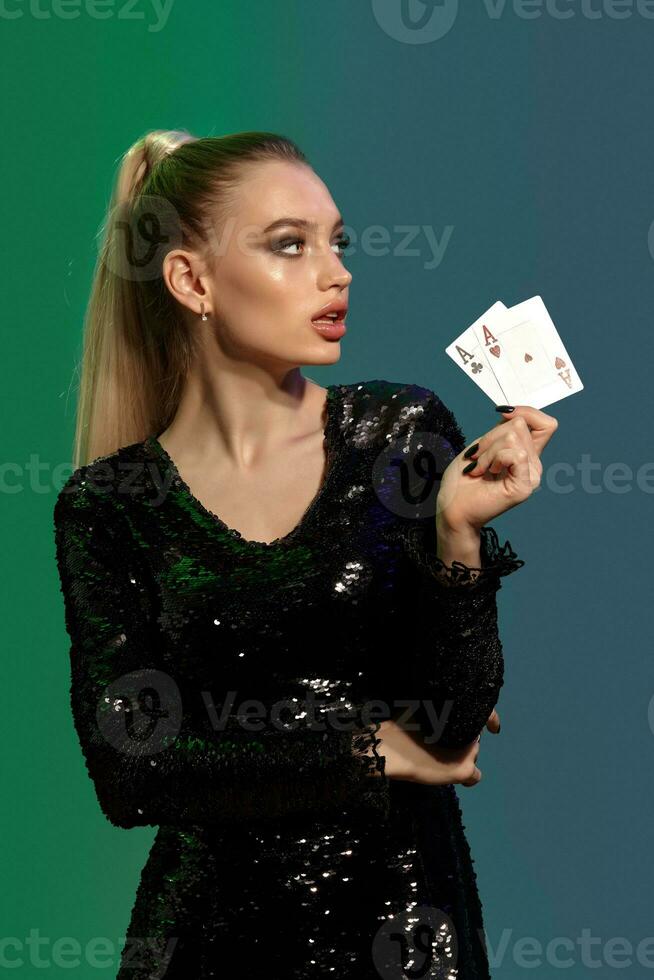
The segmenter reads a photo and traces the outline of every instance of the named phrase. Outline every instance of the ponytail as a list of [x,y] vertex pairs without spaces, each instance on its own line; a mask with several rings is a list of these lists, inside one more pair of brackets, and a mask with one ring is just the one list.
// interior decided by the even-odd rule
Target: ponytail
[[293,141],[270,132],[244,132],[218,137],[196,138],[184,130],[155,130],[136,140],[120,161],[107,214],[100,233],[102,237],[83,328],[82,355],[73,452],[74,468],[164,430],[173,419],[195,351],[194,338],[162,277],[163,258],[173,248],[197,249],[206,258],[211,248],[210,216],[220,215],[232,191],[244,174],[244,164],[276,160],[309,163]]

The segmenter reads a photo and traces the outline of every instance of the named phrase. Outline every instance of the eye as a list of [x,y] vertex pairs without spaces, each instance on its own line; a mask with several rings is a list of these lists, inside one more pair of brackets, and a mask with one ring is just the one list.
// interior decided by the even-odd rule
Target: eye
[[335,244],[339,249],[341,256],[349,246],[351,242],[350,238],[346,235],[342,235]]
[[[305,244],[304,239],[294,238],[287,238],[276,242],[272,247],[273,252],[282,253],[288,255],[296,256],[300,254],[298,251],[292,252],[286,250]],[[332,247],[336,247],[341,256],[352,241],[346,234],[337,240]]]
[[297,245],[304,244],[303,239],[283,239],[272,246],[274,252],[283,252],[286,254],[298,254],[297,252],[291,253],[286,252],[287,249]]

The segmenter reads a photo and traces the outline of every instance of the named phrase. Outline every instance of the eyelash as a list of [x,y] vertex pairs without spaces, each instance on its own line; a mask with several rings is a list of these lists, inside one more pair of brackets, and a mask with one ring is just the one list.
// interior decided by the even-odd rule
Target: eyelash
[[[279,253],[283,253],[283,249],[295,244],[304,244],[304,239],[296,238],[293,239],[287,238],[275,244],[272,250]],[[345,249],[351,244],[351,239],[346,235],[340,237],[336,243],[341,249],[341,257],[343,254]],[[299,257],[299,252],[294,255],[289,255],[289,257]]]

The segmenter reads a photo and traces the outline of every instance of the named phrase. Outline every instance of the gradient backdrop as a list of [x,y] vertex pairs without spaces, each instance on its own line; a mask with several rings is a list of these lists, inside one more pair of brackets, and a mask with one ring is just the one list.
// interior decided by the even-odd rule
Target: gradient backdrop
[[[142,867],[156,831],[117,829],[104,819],[87,778],[69,710],[68,646],[54,559],[52,516],[55,495],[69,471],[82,321],[96,252],[95,235],[103,218],[118,157],[148,129],[184,127],[199,136],[262,128],[288,134],[300,144],[333,193],[351,233],[382,225],[390,241],[383,255],[357,245],[347,261],[355,280],[340,364],[304,372],[321,384],[378,378],[429,385],[454,410],[470,442],[497,422],[492,404],[443,353],[447,344],[498,297],[508,305],[542,294],[586,388],[549,409],[561,426],[544,454],[543,484],[530,500],[493,523],[526,562],[498,595],[508,676],[499,702],[502,735],[482,737],[482,784],[459,791],[482,898],[494,978],[654,977],[651,816],[654,805],[651,617],[652,397],[654,274],[654,179],[652,130],[654,3],[643,0],[468,0],[464,2],[401,0],[174,0],[165,10],[148,1],[5,0],[0,5],[4,185],[3,462],[5,575],[3,806],[1,972],[22,977],[113,977]],[[83,945],[104,936],[103,968],[73,954],[65,936]],[[415,227],[411,254],[402,254],[403,226]],[[435,258],[429,236],[442,246]]]

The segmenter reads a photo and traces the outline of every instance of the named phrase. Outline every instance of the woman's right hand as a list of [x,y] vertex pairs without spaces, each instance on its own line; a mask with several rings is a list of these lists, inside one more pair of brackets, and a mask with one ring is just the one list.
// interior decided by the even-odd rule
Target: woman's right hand
[[465,747],[456,749],[425,745],[419,738],[415,738],[395,721],[391,720],[381,721],[377,736],[381,741],[376,747],[377,754],[385,757],[384,773],[389,778],[435,785],[456,783],[468,787],[476,785],[482,779],[482,773],[475,764],[480,748],[479,738]]

